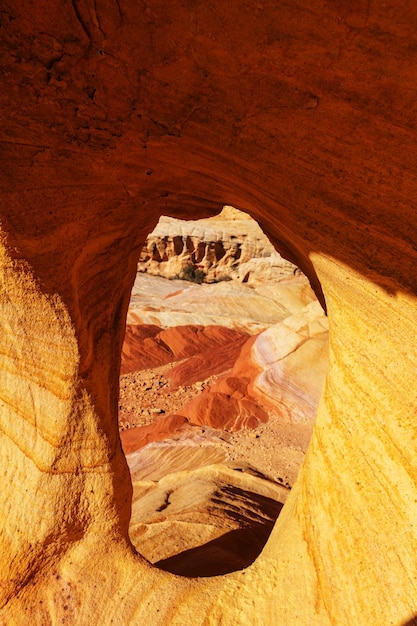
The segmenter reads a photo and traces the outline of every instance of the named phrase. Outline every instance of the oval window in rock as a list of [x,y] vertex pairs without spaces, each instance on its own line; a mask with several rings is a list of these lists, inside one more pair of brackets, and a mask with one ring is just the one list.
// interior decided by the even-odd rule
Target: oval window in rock
[[264,546],[297,475],[307,449],[327,369],[328,353],[328,321],[307,280],[297,267],[279,255],[253,219],[231,207],[225,207],[217,217],[192,222],[163,217],[148,238],[140,258],[128,314],[120,383],[119,428],[134,487],[130,536],[139,553],[162,569],[185,576],[212,576],[242,569],[254,561]]

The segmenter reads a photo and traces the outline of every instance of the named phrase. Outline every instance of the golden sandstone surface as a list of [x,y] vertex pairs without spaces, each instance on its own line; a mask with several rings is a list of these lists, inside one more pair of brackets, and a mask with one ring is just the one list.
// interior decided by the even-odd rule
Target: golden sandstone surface
[[[110,0],[32,1],[3,0],[1,8],[1,325],[1,597],[1,624],[148,625],[405,625],[417,614],[416,363],[416,115],[417,9],[414,0],[332,0],[223,2]],[[134,552],[128,536],[132,488],[117,429],[118,376],[127,307],[142,243],[162,213],[181,218],[212,216],[226,203],[250,213],[285,256],[302,267],[327,309],[330,326],[330,366],[311,444],[296,484],[261,555],[247,569],[219,577],[191,580],[158,570]]]

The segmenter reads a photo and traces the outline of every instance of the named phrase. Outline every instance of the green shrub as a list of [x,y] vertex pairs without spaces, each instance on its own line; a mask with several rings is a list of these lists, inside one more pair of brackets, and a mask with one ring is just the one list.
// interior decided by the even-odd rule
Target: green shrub
[[201,284],[204,280],[206,276],[205,272],[191,265],[187,265],[189,266],[184,267],[179,277],[180,279]]

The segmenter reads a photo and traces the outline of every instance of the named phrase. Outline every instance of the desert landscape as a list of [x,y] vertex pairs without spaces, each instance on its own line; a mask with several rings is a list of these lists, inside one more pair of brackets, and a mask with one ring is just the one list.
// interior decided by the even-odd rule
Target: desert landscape
[[307,279],[297,267],[280,257],[251,217],[231,207],[224,207],[220,215],[211,219],[185,222],[164,217],[147,239],[138,266],[127,318],[128,322],[122,356],[119,407],[121,439],[132,476],[134,492],[130,536],[139,552],[163,569],[192,576],[221,574],[248,566],[261,551],[301,466],[313,429],[318,402],[323,389],[328,360],[328,323]]

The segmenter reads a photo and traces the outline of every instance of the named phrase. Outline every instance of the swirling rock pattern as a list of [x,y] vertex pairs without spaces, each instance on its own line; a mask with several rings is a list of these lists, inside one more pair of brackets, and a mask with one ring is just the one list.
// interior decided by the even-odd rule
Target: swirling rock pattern
[[[415,206],[417,171],[415,155],[417,11],[414,1],[358,2],[253,2],[137,1],[42,0],[32,3],[3,0],[1,16],[1,280],[1,416],[2,486],[0,497],[1,622],[8,624],[218,624],[226,625],[318,624],[407,624],[417,612],[416,461],[415,425],[417,352],[415,347],[417,234]],[[330,366],[313,436],[303,468],[262,554],[246,570],[208,579],[181,578],[157,570],[135,553],[128,538],[131,486],[117,431],[118,376],[125,318],[141,246],[161,214],[194,219],[215,214],[226,203],[252,214],[284,256],[301,267],[329,312]]]

